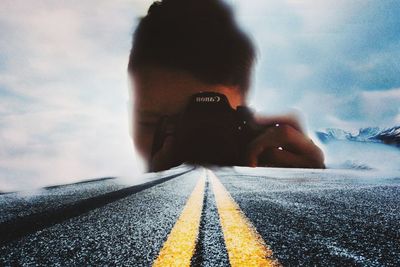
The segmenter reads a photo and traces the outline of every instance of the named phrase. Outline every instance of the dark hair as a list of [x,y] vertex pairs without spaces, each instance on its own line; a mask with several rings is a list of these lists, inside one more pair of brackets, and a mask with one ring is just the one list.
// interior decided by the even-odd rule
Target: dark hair
[[143,66],[153,65],[187,71],[198,79],[206,83],[213,84],[238,85],[245,94],[250,84],[251,71],[255,55],[254,47],[248,36],[241,31],[235,21],[231,9],[219,0],[164,0],[160,2],[154,2],[150,7],[146,16],[141,19],[133,37],[133,42],[129,60],[128,71],[132,72]]

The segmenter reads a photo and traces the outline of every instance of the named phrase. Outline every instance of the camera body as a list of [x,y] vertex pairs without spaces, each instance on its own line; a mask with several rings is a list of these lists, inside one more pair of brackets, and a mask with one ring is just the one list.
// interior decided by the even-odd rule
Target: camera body
[[227,98],[224,94],[213,92],[201,92],[192,96],[183,112],[172,116],[164,116],[159,121],[153,138],[152,157],[161,149],[166,139],[171,136],[173,137],[171,160],[171,166],[175,166],[185,162],[193,164],[227,166],[246,166],[245,158],[247,146],[250,142],[264,131],[266,127],[256,123],[254,119],[253,114],[249,108],[244,106],[239,106],[235,109],[231,107]]

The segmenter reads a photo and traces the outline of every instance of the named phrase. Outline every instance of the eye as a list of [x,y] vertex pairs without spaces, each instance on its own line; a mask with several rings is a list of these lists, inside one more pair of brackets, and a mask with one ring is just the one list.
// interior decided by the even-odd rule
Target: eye
[[159,120],[160,116],[158,113],[151,111],[142,110],[138,110],[136,114],[137,122],[137,124],[140,128],[148,130],[152,130],[155,129]]
[[139,121],[139,126],[146,128],[152,128],[156,127],[156,123],[157,125],[156,121]]

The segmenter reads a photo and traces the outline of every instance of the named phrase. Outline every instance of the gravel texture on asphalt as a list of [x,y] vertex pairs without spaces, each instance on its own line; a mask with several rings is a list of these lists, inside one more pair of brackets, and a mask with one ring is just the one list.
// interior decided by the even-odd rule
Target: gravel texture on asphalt
[[107,179],[105,180],[95,180],[90,182],[79,184],[73,184],[51,188],[45,189],[38,189],[34,191],[28,191],[5,194],[0,195],[0,223],[14,219],[18,217],[22,217],[43,211],[56,209],[60,206],[105,193],[117,190],[126,187],[115,182],[115,179]]
[[195,253],[192,259],[192,266],[216,267],[221,266],[229,266],[229,262],[219,218],[218,212],[213,191],[209,179],[207,179],[206,186],[202,217],[201,219],[199,235]]
[[97,209],[91,211],[81,216],[70,219],[64,222],[34,233],[0,248],[0,265],[45,266],[91,266],[95,265],[110,266],[149,266],[153,262],[179,215],[198,178],[203,172],[193,171],[185,175],[178,177]]
[[144,174],[139,177],[128,179],[123,179],[111,177],[81,181],[76,183],[63,185],[53,186],[27,191],[0,194],[0,223],[33,214],[57,209],[67,204],[72,204],[84,199],[88,199],[93,197],[141,183],[159,179],[163,177],[185,171],[191,168],[191,166],[181,165],[181,166],[165,171],[157,173],[150,173]]
[[[400,266],[400,172],[388,173],[369,171],[282,169],[272,168],[244,168],[234,167],[212,169],[272,250],[276,259],[285,266]],[[198,168],[190,172],[90,211],[29,235],[0,247],[0,266],[151,266],[181,212],[199,177],[205,174],[204,169]],[[198,239],[192,266],[230,266],[213,192],[208,180],[206,189]],[[17,204],[18,200],[7,202],[4,195],[0,195],[0,211],[6,211],[4,216],[23,216],[38,210],[42,211],[51,208],[53,200],[55,206],[85,197],[89,198],[104,192],[132,185],[115,183],[115,178],[96,182],[51,188],[54,198],[32,200],[31,205]],[[169,172],[148,174],[147,179],[158,179],[172,174]]]
[[368,173],[360,173],[356,175],[352,172],[292,170],[266,169],[233,168],[216,171],[217,175],[269,246],[270,245],[275,256],[284,266],[400,266],[400,179],[392,175],[385,178],[372,176]]

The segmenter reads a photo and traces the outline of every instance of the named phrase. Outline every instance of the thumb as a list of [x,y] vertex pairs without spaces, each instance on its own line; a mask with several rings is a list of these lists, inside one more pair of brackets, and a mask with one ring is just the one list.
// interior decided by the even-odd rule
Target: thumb
[[150,171],[159,171],[168,169],[172,167],[173,167],[173,160],[174,162],[173,153],[173,147],[174,139],[172,136],[168,136],[164,141],[163,145],[159,151],[155,153],[151,160],[150,167]]

